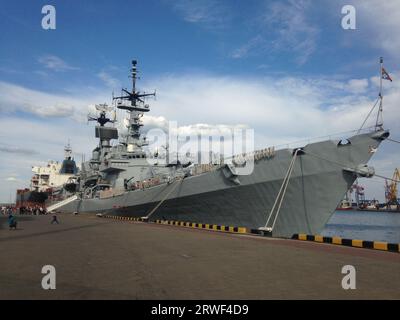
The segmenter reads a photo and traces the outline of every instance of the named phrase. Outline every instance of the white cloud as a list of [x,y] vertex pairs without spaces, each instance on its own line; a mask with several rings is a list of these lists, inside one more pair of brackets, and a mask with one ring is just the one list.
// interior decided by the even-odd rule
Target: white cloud
[[92,97],[84,95],[80,93],[72,94],[51,94],[40,91],[27,88],[6,82],[0,81],[0,112],[5,113],[12,113],[18,111],[29,113],[43,117],[71,117],[82,121],[86,118],[87,110],[87,106],[92,103],[101,102],[110,99],[103,93],[95,92]]
[[115,89],[116,88],[120,87],[120,81],[117,79],[113,77],[108,73],[104,71],[102,71],[97,74],[97,75],[107,86],[107,87]]
[[[378,49],[381,54],[397,60],[397,54],[400,50],[400,39],[396,31],[400,29],[400,2],[396,0],[390,0],[379,2],[375,0],[353,0],[350,4],[356,7],[357,29],[351,32],[339,29],[342,16],[340,8],[349,2],[344,0],[336,1],[321,1],[316,4],[312,1],[306,0],[287,0],[285,1],[267,1],[260,17],[253,22],[252,27],[253,33],[246,42],[231,52],[230,56],[234,58],[241,58],[273,52],[277,53],[288,52],[292,54],[296,63],[300,65],[306,63],[318,48],[318,41],[322,32],[326,32],[325,25],[316,19],[316,14],[331,23],[332,19],[337,21],[338,33],[341,43],[347,47],[364,47]],[[330,28],[329,32],[335,31]],[[361,62],[356,60],[355,64]]]
[[[340,19],[344,16],[340,14],[342,6],[351,4],[356,10],[356,30],[339,30],[341,44],[345,46],[344,50],[349,50],[349,48],[353,48],[358,51],[364,47],[363,53],[369,53],[376,56],[381,55],[387,58],[393,59],[394,62],[397,62],[400,49],[400,38],[397,31],[400,27],[400,1],[396,0],[387,0],[383,1],[369,0],[355,0],[349,1],[345,0],[331,1],[322,1],[321,12],[320,14],[332,19],[338,20],[338,28],[340,25]],[[364,60],[360,55],[357,60],[351,62],[351,67],[355,66],[361,68],[369,68],[374,61],[369,60]]]
[[230,57],[237,58],[241,58],[253,55],[258,55],[273,51],[280,52],[291,52],[295,56],[294,60],[297,64],[301,65],[307,62],[309,58],[314,52],[317,46],[317,40],[319,32],[317,27],[310,22],[307,16],[312,3],[307,0],[289,0],[284,2],[279,2],[275,1],[267,3],[257,21],[255,31],[258,35],[253,37],[246,43],[233,51]]
[[273,43],[273,48],[282,51],[289,50],[293,52],[297,55],[296,62],[299,64],[304,64],[316,49],[316,42],[318,34],[318,29],[307,20],[307,12],[313,3],[307,0],[289,0],[287,3],[275,2],[268,6],[267,10],[264,16],[264,22],[268,28],[276,30],[276,37]]
[[357,15],[359,18],[358,28],[362,31],[366,39],[373,47],[385,50],[391,57],[397,57],[397,55],[400,50],[400,38],[397,31],[400,29],[400,2],[397,0],[387,0],[378,2],[374,0],[355,0],[354,5],[357,11]]
[[230,20],[230,11],[229,7],[216,0],[175,0],[171,2],[173,7],[175,11],[179,13],[183,18],[186,22],[200,24],[207,28],[213,29],[217,29],[224,28]]
[[165,116],[170,120],[177,120],[180,125],[189,125],[194,123],[223,124],[229,125],[246,124],[269,137],[269,142],[274,144],[278,141],[285,141],[355,129],[363,122],[363,116],[367,114],[373,99],[366,98],[358,94],[367,80],[357,81],[350,81],[352,88],[347,83],[326,79],[306,79],[293,77],[253,79],[243,79],[198,75],[199,76],[164,77],[151,84],[157,87],[158,97],[152,104],[152,115]]
[[[360,94],[368,89],[377,90],[370,86],[367,79],[351,79],[347,83],[327,78],[276,77],[272,78],[239,78],[197,74],[199,75],[164,76],[150,82],[152,87],[157,87],[158,97],[156,101],[151,101],[152,113],[143,118],[146,126],[165,127],[168,120],[176,120],[180,126],[190,127],[194,129],[202,125],[239,125],[243,124],[266,131],[277,132],[276,137],[297,137],[356,128],[362,121],[362,116],[367,114],[373,100]],[[79,94],[49,94],[0,81],[0,112],[5,114],[20,111],[44,117],[66,117],[83,122],[88,112],[88,106],[96,103],[109,101],[110,97],[106,95],[83,96]],[[394,112],[397,84],[388,82],[385,103],[390,105],[387,111]],[[335,120],[341,112],[341,122],[327,121],[331,117]],[[288,128],[285,133],[280,132],[282,127]],[[389,116],[389,122],[398,117]],[[8,150],[18,152],[18,149]]]
[[262,36],[258,35],[257,35],[246,43],[232,52],[231,57],[237,59],[243,58],[248,56],[252,53],[254,53],[254,50],[259,51],[261,46],[261,48],[265,48],[267,42],[266,41]]
[[75,70],[79,70],[79,68],[72,66],[68,64],[62,59],[61,58],[54,55],[45,55],[38,58],[38,62],[44,66],[46,68],[57,72],[62,71]]
[[363,93],[367,90],[369,83],[368,84],[368,79],[352,79],[348,81],[347,91],[348,90],[353,93],[357,94],[358,93]]

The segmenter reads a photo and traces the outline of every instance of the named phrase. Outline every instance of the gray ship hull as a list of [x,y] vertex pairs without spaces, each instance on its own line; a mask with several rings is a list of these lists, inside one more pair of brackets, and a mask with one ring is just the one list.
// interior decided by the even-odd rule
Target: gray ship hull
[[[255,229],[265,225],[293,156],[293,149],[278,150],[272,158],[263,158],[255,162],[253,174],[238,176],[239,184],[226,177],[222,168],[168,184],[163,184],[145,189],[126,192],[121,195],[103,199],[98,198],[77,200],[62,207],[60,211],[71,212],[97,212],[123,216],[142,217],[147,215],[160,205],[148,219],[152,221],[160,219],[244,227]],[[346,145],[338,145],[338,141],[327,141],[310,144],[303,148],[304,152],[298,155],[293,170],[272,235],[278,237],[290,237],[295,233],[304,233],[315,234],[320,233],[340,202],[344,195],[354,182],[357,176],[351,169],[367,163],[380,143],[387,137],[388,133],[384,131],[357,135],[347,139],[351,142]],[[275,219],[275,214],[272,214],[271,221]]]

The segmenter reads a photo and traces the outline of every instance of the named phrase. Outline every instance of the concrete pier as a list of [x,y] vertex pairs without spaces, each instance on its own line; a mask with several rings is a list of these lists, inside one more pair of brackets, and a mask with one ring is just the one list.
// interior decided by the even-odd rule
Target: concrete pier
[[[94,215],[79,215],[59,214],[60,225],[51,225],[51,216],[17,216],[19,227],[17,231],[8,230],[6,217],[0,216],[0,299],[400,299],[400,254],[374,250],[292,240],[275,239],[155,224],[98,218]],[[42,277],[41,270],[44,265],[53,265],[56,269],[56,290],[44,290],[41,286]],[[343,265],[353,265],[356,270],[356,290],[344,290],[341,285],[344,276],[341,272]]]

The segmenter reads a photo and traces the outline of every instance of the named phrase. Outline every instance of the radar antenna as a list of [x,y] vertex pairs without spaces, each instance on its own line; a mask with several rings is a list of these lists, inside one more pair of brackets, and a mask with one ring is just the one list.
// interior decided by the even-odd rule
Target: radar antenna
[[99,111],[99,115],[98,116],[88,115],[88,121],[95,121],[99,123],[102,127],[107,123],[115,123],[116,121],[115,116],[114,119],[111,119],[106,116],[107,113],[113,111],[113,107],[109,107],[106,103],[103,104],[101,104],[95,105],[96,110]]
[[130,101],[130,105],[125,105],[121,103],[117,104],[118,109],[124,109],[130,111],[140,111],[144,112],[149,111],[147,106],[147,108],[138,107],[138,101],[142,103],[146,102],[144,98],[151,96],[155,97],[156,93],[155,91],[151,93],[142,92],[136,91],[136,80],[138,79],[137,74],[138,73],[137,68],[137,60],[132,60],[131,76],[132,80],[132,90],[131,92],[124,88],[121,90],[127,95],[116,96],[118,97],[113,97],[113,100],[125,100]]

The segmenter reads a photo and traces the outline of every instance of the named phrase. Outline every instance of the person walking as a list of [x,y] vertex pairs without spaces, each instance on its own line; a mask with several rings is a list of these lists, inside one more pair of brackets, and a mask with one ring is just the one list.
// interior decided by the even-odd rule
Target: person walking
[[8,217],[9,230],[13,230],[12,229],[16,230],[17,228],[17,222],[14,216],[10,213]]
[[57,215],[55,214],[53,214],[51,224],[55,224],[53,223],[59,224],[59,222],[57,218]]

